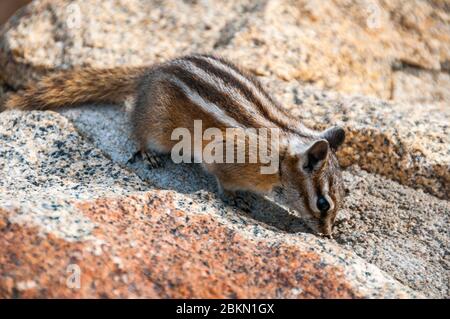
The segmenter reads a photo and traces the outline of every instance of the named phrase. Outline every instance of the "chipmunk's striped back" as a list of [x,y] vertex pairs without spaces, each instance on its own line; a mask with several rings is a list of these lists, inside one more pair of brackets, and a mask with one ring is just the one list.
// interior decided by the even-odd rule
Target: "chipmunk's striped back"
[[210,114],[227,126],[232,127],[251,127],[255,128],[266,127],[275,127],[307,138],[316,137],[315,133],[293,120],[279,104],[265,91],[260,83],[255,77],[224,59],[209,55],[192,55],[179,58],[161,66],[161,71],[167,76],[166,80],[172,84],[174,90],[178,90],[201,109]]

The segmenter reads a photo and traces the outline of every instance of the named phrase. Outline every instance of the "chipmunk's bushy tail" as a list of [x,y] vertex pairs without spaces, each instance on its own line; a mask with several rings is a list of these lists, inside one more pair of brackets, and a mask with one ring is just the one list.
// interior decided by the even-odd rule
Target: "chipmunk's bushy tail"
[[45,77],[39,81],[36,85],[13,94],[9,94],[0,105],[0,111],[11,109],[36,110],[56,109],[65,106],[71,106],[86,103],[119,103],[123,101],[125,97],[135,92],[137,88],[138,79],[145,71],[147,67],[138,67],[134,68],[124,68],[102,69],[85,68],[59,72]]

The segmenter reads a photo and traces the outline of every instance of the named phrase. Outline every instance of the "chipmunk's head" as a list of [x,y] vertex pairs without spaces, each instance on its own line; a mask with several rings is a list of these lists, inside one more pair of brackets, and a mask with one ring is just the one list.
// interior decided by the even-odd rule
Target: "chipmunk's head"
[[285,203],[291,208],[302,214],[308,225],[315,231],[329,237],[332,233],[333,227],[337,212],[340,208],[344,193],[341,171],[335,153],[336,149],[344,142],[345,136],[345,131],[340,127],[333,127],[321,133],[317,138],[309,139],[306,143],[302,141],[290,143],[286,153],[281,162],[281,177],[282,191]]

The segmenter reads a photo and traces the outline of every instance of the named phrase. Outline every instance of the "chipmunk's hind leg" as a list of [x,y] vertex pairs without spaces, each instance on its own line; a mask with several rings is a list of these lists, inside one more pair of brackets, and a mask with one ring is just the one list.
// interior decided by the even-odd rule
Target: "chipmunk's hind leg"
[[133,137],[139,147],[139,151],[129,160],[132,162],[138,159],[146,161],[151,169],[162,167],[166,161],[165,156],[171,151],[170,133],[172,129],[167,121],[161,120],[165,118],[170,118],[170,105],[167,104],[167,95],[166,88],[160,83],[157,71],[153,70],[142,78],[138,86],[137,94],[135,98],[131,113],[131,120]]

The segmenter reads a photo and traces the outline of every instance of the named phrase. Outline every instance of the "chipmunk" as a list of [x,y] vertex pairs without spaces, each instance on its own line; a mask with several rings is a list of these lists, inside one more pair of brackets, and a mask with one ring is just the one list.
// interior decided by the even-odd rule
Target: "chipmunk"
[[133,108],[130,112],[133,135],[140,148],[140,153],[150,161],[155,162],[159,153],[169,153],[177,141],[171,140],[171,132],[180,127],[193,131],[193,120],[202,120],[204,130],[213,127],[223,131],[230,127],[259,128],[277,128],[281,132],[277,151],[280,157],[278,170],[272,174],[261,174],[261,163],[201,163],[205,170],[216,177],[220,196],[225,199],[233,198],[239,190],[265,195],[276,189],[282,189],[284,204],[300,213],[314,231],[323,235],[331,236],[335,219],[343,199],[343,186],[341,173],[335,153],[338,147],[344,142],[345,132],[342,127],[335,126],[321,132],[309,129],[287,113],[285,109],[267,93],[258,80],[247,71],[222,58],[211,55],[195,54],[174,59],[167,62],[146,67],[104,69],[85,68],[59,72],[45,77],[36,85],[7,97],[2,109],[42,110],[55,109],[65,106],[74,106],[83,103],[122,103],[129,95],[133,96]]

